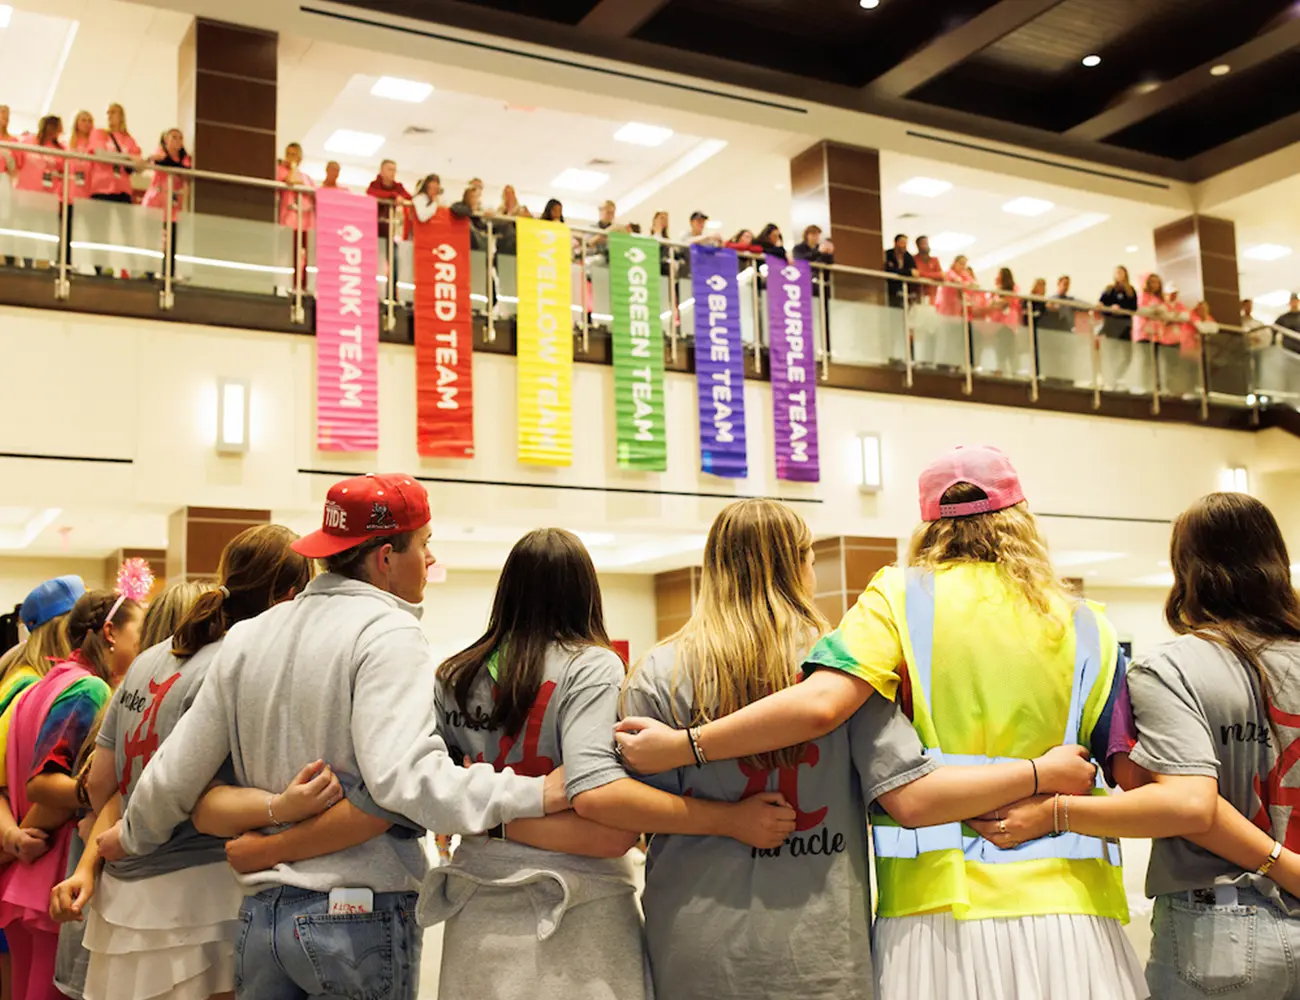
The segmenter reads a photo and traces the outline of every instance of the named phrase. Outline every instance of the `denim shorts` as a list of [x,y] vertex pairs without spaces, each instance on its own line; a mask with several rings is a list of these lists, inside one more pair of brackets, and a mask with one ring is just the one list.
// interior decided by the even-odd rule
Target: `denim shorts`
[[235,960],[235,991],[240,1000],[303,1000],[308,997],[326,997],[341,1000],[414,1000],[418,992],[422,934],[415,917],[416,893],[376,893],[373,913],[329,915],[327,894],[280,886],[245,899],[240,910],[240,927]]
[[1146,978],[1153,1000],[1189,1000],[1206,997],[1239,998],[1243,1000],[1300,1000],[1300,972],[1296,969],[1300,950],[1300,921],[1287,917],[1256,892],[1221,888],[1216,902],[1214,890],[1158,896],[1152,921],[1153,938]]

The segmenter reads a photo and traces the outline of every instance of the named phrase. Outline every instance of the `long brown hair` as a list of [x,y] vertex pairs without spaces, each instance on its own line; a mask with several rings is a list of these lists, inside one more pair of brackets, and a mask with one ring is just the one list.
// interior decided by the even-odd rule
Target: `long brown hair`
[[142,614],[140,605],[133,599],[120,599],[116,593],[106,590],[94,590],[81,595],[68,616],[67,629],[69,642],[73,649],[79,650],[86,664],[103,680],[109,681],[112,674],[109,661],[110,646],[104,635],[105,626],[111,624],[116,627],[124,626],[133,616]]
[[[803,519],[783,504],[765,499],[750,499],[729,504],[715,519],[706,542],[700,588],[695,610],[683,628],[664,642],[676,644],[673,684],[685,672],[693,691],[691,719],[674,719],[680,725],[698,725],[727,715],[772,693],[797,684],[803,660],[817,639],[831,627],[817,607],[805,580],[804,568],[812,548],[812,535]],[[751,764],[766,768],[796,765],[804,748],[793,747],[748,759]]]
[[1229,650],[1258,674],[1265,700],[1271,700],[1268,681],[1259,656],[1269,644],[1278,641],[1300,641],[1300,601],[1291,580],[1290,561],[1283,535],[1271,511],[1257,499],[1241,493],[1213,493],[1199,499],[1176,519],[1171,538],[1171,564],[1175,579],[1165,606],[1166,622],[1175,633],[1195,635]]
[[551,528],[534,530],[516,542],[502,567],[486,632],[470,646],[444,661],[438,669],[438,679],[453,690],[459,708],[468,714],[474,686],[494,653],[499,656],[495,701],[489,723],[492,728],[500,727],[512,737],[521,730],[545,678],[545,655],[554,644],[575,652],[594,646],[611,649],[604,622],[602,598],[594,565],[582,541],[567,530]]
[[182,659],[192,656],[205,646],[222,638],[235,623],[255,617],[295,592],[300,592],[312,578],[311,561],[289,548],[300,537],[283,525],[265,524],[246,529],[228,543],[221,554],[218,570],[218,588],[199,597],[177,628],[172,643],[172,654]]

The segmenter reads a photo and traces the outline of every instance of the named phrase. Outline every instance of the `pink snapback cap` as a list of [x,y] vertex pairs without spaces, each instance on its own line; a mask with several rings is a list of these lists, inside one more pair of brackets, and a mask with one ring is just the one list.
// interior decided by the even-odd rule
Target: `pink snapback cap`
[[[919,487],[921,519],[928,522],[949,517],[962,517],[1002,510],[1024,501],[1025,496],[1017,474],[1008,457],[997,448],[987,445],[957,446],[932,463],[920,476]],[[941,504],[941,498],[953,485],[963,482],[976,486],[986,494],[986,499],[954,504]]]

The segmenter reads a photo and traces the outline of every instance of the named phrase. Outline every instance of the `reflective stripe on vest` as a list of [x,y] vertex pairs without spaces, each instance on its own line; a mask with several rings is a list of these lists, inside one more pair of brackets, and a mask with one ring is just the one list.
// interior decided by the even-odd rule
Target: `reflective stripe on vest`
[[[914,829],[878,822],[872,824],[875,855],[882,858],[914,859],[925,853],[960,849],[968,861],[996,864],[1049,859],[1081,860],[1104,859],[1116,867],[1121,864],[1119,846],[1116,842],[1075,833],[1046,837],[1004,850],[978,836],[964,833],[960,822]],[[913,691],[913,700],[921,699],[933,721],[931,693],[935,607],[932,575],[911,568],[907,571],[905,605],[918,689]],[[1090,607],[1081,601],[1074,612],[1076,651],[1071,700],[1062,744],[1078,744],[1086,701],[1102,670],[1099,626]],[[942,766],[980,766],[1019,759],[945,753],[937,746],[923,752]]]

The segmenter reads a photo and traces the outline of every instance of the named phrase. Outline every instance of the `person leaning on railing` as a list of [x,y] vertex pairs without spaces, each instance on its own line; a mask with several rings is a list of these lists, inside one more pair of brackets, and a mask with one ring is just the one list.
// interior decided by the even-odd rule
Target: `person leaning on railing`
[[[154,169],[149,188],[141,201],[145,208],[158,208],[164,210],[164,248],[166,273],[175,279],[177,221],[184,202],[189,181],[184,174],[170,174]],[[173,128],[161,133],[159,147],[148,161],[158,167],[189,169],[193,165],[185,146],[181,129]],[[171,179],[171,195],[169,206],[167,193],[169,175]]]

